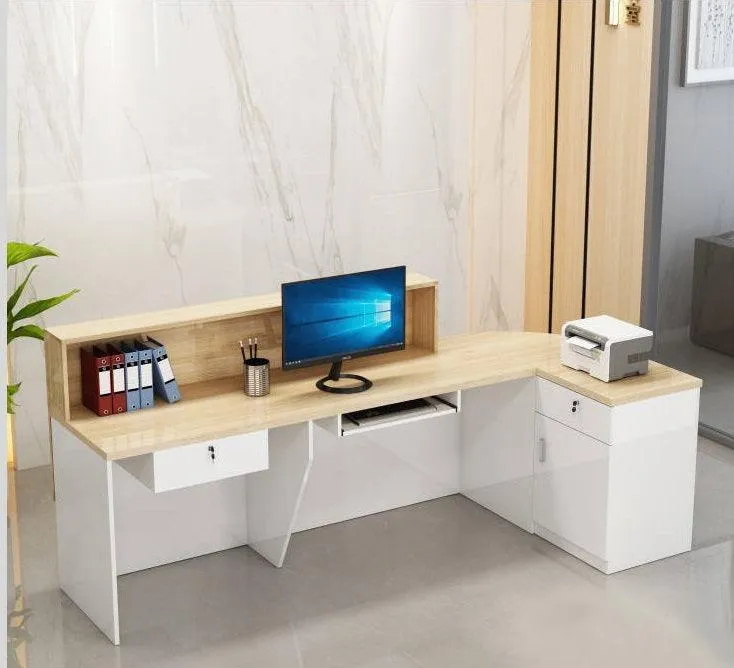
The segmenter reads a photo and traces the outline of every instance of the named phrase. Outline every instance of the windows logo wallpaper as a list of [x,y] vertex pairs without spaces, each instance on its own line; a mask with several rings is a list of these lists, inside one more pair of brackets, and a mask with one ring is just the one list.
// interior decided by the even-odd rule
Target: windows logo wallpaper
[[283,285],[283,335],[284,349],[283,366],[291,368],[329,359],[372,351],[379,352],[403,347],[405,335],[405,267],[387,269]]

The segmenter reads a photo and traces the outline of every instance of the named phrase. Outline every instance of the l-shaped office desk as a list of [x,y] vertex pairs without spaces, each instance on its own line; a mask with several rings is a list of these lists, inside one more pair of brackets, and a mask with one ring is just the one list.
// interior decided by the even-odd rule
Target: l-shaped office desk
[[[277,364],[279,304],[275,295],[50,329],[45,341],[56,494],[59,577],[62,589],[115,644],[120,644],[117,576],[247,544],[277,567],[283,564],[292,533],[458,493],[608,574],[691,549],[700,379],[651,362],[649,374],[607,384],[560,365],[558,335],[529,333],[483,333],[437,339],[436,322],[437,283],[413,273],[409,279],[407,350],[355,361],[349,367],[373,379],[374,389],[358,395],[327,395],[313,386],[320,370],[273,371],[270,396],[254,399],[243,395],[236,340],[257,325]],[[183,388],[181,402],[101,419],[81,406],[78,355],[80,346],[154,330],[165,343]],[[363,429],[342,429],[341,416],[346,412],[431,395],[443,398],[445,410],[418,416],[395,415],[392,421]]]

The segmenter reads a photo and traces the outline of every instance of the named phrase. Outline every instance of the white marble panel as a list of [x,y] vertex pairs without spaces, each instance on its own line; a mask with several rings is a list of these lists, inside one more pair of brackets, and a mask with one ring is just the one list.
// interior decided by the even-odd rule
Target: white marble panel
[[495,330],[521,330],[524,322],[525,239],[527,219],[527,169],[529,145],[529,107],[531,3],[526,0],[508,0],[504,2],[478,2],[474,9],[473,85],[471,89],[472,131],[470,186],[470,217],[471,233],[469,301],[469,326],[472,331]]
[[[524,185],[527,157],[527,68],[523,65],[529,26],[528,0],[351,1],[171,0],[11,0],[9,20],[8,125],[9,237],[30,241],[40,240],[59,251],[60,258],[43,261],[33,280],[32,292],[44,296],[78,286],[83,292],[43,319],[49,325],[273,291],[281,281],[402,263],[441,280],[441,332],[456,333],[472,328],[521,327],[524,238]],[[49,461],[42,350],[36,342],[24,342],[13,349],[16,374],[24,382],[17,421],[18,463],[25,468]],[[497,57],[489,62],[472,57],[476,4],[499,18],[490,31]],[[477,142],[471,118],[486,118],[486,138]],[[477,204],[473,215],[469,207],[471,181]]]

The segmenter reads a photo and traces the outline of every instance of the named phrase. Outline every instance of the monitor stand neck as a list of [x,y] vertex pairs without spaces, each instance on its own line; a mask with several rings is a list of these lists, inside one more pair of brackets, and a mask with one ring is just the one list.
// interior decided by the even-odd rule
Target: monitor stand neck
[[[317,388],[326,392],[338,394],[348,394],[362,392],[367,390],[372,386],[372,382],[365,377],[353,374],[341,374],[342,364],[342,360],[332,363],[328,376],[318,380],[316,384]],[[326,384],[329,382],[337,382],[341,379],[348,379],[360,381],[360,384],[341,387],[336,387]]]

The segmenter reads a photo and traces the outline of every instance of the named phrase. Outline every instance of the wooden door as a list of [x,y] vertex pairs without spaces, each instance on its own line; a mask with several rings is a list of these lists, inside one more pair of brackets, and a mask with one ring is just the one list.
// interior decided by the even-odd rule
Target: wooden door
[[[655,0],[536,0],[533,5],[533,30],[531,110],[526,289],[526,329],[534,331],[559,331],[564,321],[605,313],[636,323],[640,320],[648,163],[648,145]],[[610,25],[609,8],[619,6],[618,25]]]

